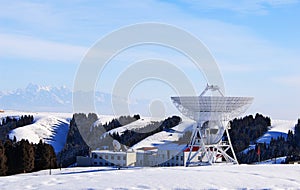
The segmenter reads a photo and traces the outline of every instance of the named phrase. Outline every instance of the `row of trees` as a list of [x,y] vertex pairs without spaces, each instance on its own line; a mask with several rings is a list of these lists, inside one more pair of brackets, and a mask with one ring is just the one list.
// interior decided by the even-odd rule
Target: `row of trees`
[[57,168],[56,161],[56,156],[54,150],[52,146],[41,141],[37,144],[33,144],[26,140],[22,139],[22,140],[18,142],[9,140],[6,140],[4,144],[0,140],[0,175],[9,175],[21,173],[25,173],[35,171],[51,168]]
[[8,124],[9,123],[14,122],[12,123],[16,123],[15,124],[16,129],[17,127],[21,127],[27,125],[32,124],[34,120],[34,117],[31,115],[24,115],[23,117],[23,115],[20,117],[12,117],[8,116],[4,118],[2,118],[2,120],[0,124],[0,128],[1,127]]
[[238,153],[245,149],[251,144],[258,138],[268,131],[268,127],[271,126],[271,119],[262,115],[257,113],[254,118],[252,115],[230,121],[230,125],[231,129],[229,130],[229,134],[233,145],[234,151]]
[[[256,144],[254,149],[248,151],[238,152],[237,156],[240,163],[243,163],[248,164],[262,160],[276,159],[278,157],[282,157],[286,156],[287,157],[286,162],[287,163],[291,161],[296,161],[300,160],[300,118],[295,126],[295,128],[294,132],[290,130],[287,135],[288,136],[283,135],[271,140],[270,143],[265,143],[267,142]],[[233,140],[233,143],[238,143]],[[263,128],[262,125],[261,128]]]
[[16,117],[10,117],[8,116],[4,118],[0,121],[0,140],[4,141],[8,139],[9,138],[7,138],[10,131],[19,127],[22,127],[26,125],[32,124],[34,120],[34,117],[31,115],[24,115],[26,116]]
[[163,121],[157,122],[153,122],[141,128],[137,128],[133,130],[127,130],[122,133],[124,134],[119,135],[118,133],[114,133],[110,136],[114,139],[119,141],[120,143],[130,147],[134,145],[148,137],[164,130],[169,130],[177,125],[181,122],[181,118],[177,116],[173,116],[168,118]]
[[123,126],[140,119],[140,115],[128,116],[122,116],[118,118],[104,124],[100,123],[97,123],[99,117],[94,113],[85,114],[83,113],[75,113],[72,118],[69,129],[65,146],[62,151],[58,155],[58,160],[60,164],[64,167],[66,167],[76,162],[76,156],[83,156],[88,155],[90,149],[96,149],[100,147],[103,142],[103,140],[99,138],[106,132],[113,129]]

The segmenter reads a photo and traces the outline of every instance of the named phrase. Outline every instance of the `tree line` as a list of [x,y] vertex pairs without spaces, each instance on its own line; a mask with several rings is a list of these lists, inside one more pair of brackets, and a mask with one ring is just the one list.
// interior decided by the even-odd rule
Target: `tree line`
[[[248,164],[264,160],[275,159],[279,157],[286,157],[286,163],[293,161],[300,161],[300,119],[298,119],[298,122],[295,126],[294,132],[289,129],[287,136],[279,136],[276,138],[271,138],[270,143],[257,143],[256,140],[263,135],[268,131],[268,127],[271,126],[271,121],[269,117],[266,117],[260,114],[256,114],[255,118],[252,115],[244,117],[245,118],[235,119],[230,122],[231,128],[229,131],[234,150],[237,154],[237,158],[240,164]],[[244,151],[250,144],[254,145],[254,148]]]
[[0,175],[2,176],[7,175],[11,175],[21,173],[25,173],[42,170],[44,169],[55,168],[57,167],[56,160],[56,156],[54,150],[52,146],[41,141],[37,144],[29,143],[29,141],[23,139],[20,141],[16,142],[16,140],[13,141],[8,139],[4,143],[0,140]]
[[34,119],[35,118],[31,115],[23,115],[20,117],[12,117],[8,116],[4,118],[1,119],[0,124],[0,140],[4,141],[8,139],[8,135],[10,131],[19,127],[22,127],[33,123]]
[[96,123],[99,119],[96,113],[91,113],[87,114],[83,113],[75,113],[72,118],[67,136],[66,144],[61,152],[59,152],[57,157],[59,164],[64,167],[70,166],[76,162],[76,156],[87,156],[90,150],[94,150],[95,149],[100,148],[103,143],[103,140],[99,138],[106,132],[113,129],[123,126],[140,119],[140,115],[128,116],[121,116],[103,124],[101,123]]
[[[271,126],[271,119],[262,115],[258,113],[257,113],[254,118],[253,115],[246,116],[243,118],[237,118],[229,122],[230,126],[229,133],[233,147],[235,152],[238,153],[249,147],[249,145],[254,143],[256,139],[260,137],[268,131],[268,127]],[[226,139],[226,135],[225,133],[225,137]]]
[[173,116],[159,122],[152,122],[152,123],[140,128],[136,128],[132,130],[125,130],[121,135],[117,133],[112,133],[114,134],[110,135],[113,139],[118,140],[120,143],[130,147],[134,145],[148,137],[165,130],[169,130],[177,125],[181,122],[181,118],[177,116]]

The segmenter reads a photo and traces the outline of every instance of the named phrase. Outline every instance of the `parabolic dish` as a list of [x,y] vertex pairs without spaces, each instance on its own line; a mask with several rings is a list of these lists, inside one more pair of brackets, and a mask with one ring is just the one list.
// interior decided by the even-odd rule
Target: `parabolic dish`
[[181,96],[179,97],[171,97],[174,104],[182,114],[196,121],[217,120],[230,120],[235,118],[239,116],[244,113],[251,104],[254,98],[250,97],[235,97],[213,96]]

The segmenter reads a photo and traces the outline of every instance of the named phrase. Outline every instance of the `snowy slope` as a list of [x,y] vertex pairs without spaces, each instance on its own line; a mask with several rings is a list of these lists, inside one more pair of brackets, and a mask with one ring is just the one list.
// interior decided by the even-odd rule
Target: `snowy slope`
[[297,122],[296,120],[272,120],[272,125],[270,126],[270,130],[261,137],[255,142],[260,143],[265,143],[269,144],[272,138],[275,139],[278,137],[282,136],[282,137],[286,138],[287,136],[288,131],[290,130],[294,131],[294,128]]
[[[151,120],[151,118],[149,117],[144,117],[127,125],[125,125],[121,127],[114,129],[111,130],[106,133],[112,134],[115,133],[123,134],[122,133],[127,130],[132,130],[137,128],[141,128],[147,125],[152,123],[155,120]],[[159,119],[158,121],[160,121]]]
[[54,148],[55,152],[59,152],[63,148],[66,141],[69,125],[70,119],[73,115],[70,113],[35,113],[25,112],[8,111],[0,114],[0,118],[8,116],[12,116],[17,117],[23,115],[34,115],[34,123],[30,125],[27,125],[23,127],[20,127],[11,131],[9,136],[12,140],[15,136],[17,140],[26,139],[33,143],[38,143],[41,139],[45,142],[52,145]]
[[297,124],[297,120],[271,120],[272,124],[270,128],[270,131],[273,131],[285,133],[287,134],[289,130],[292,130],[293,131],[296,124]]
[[170,130],[168,131],[164,131],[160,132],[148,137],[135,145],[131,148],[136,149],[143,147],[149,147],[158,146],[164,144],[169,144],[169,146],[173,146],[174,144],[169,142],[177,141],[182,135],[183,135],[186,130],[192,130],[193,125],[195,122],[191,120],[185,120],[187,121],[182,121],[181,123]]
[[22,174],[0,178],[0,186],[2,190],[21,189],[64,189],[68,190],[79,189],[121,189],[125,190],[130,189],[299,189],[300,185],[300,165],[225,165],[223,166],[182,167],[150,168],[137,168],[117,170],[112,168],[97,167],[85,168],[68,168],[52,170],[52,176],[49,175],[49,170],[46,170],[28,174]]

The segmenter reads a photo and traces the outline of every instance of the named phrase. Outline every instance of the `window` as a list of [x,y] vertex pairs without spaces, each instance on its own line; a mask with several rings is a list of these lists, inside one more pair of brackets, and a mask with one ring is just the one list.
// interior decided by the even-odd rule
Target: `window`
[[105,155],[105,159],[107,160],[108,159],[108,155]]
[[126,160],[126,156],[123,156],[123,160]]
[[101,166],[103,166],[103,163],[101,162],[98,164]]
[[111,155],[111,159],[114,160],[114,155]]
[[183,161],[183,156],[181,156],[181,161]]
[[179,160],[179,156],[176,156],[176,160]]
[[94,165],[98,165],[98,163],[96,162],[94,162]]
[[117,156],[117,159],[120,160],[120,156]]
[[97,154],[95,154],[93,155],[94,159],[97,159]]

